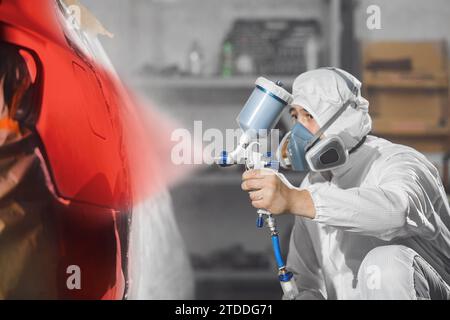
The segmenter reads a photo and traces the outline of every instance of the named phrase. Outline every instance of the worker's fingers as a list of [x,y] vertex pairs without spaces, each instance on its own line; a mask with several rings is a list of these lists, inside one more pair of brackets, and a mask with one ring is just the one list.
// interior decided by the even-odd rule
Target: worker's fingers
[[262,189],[264,186],[264,180],[262,179],[249,179],[251,180],[246,180],[242,182],[241,187],[244,191],[252,191]]
[[244,172],[242,176],[242,179],[243,181],[251,179],[263,179],[264,177],[265,176],[261,174],[261,170],[257,169],[255,170],[249,170]]
[[242,178],[243,180],[254,179],[263,179],[267,177],[276,176],[276,172],[271,169],[252,169],[254,170],[249,170],[243,173]]
[[264,199],[264,195],[263,190],[258,190],[260,191],[253,191],[249,192],[249,196],[252,202],[253,201],[259,201]]
[[252,201],[252,206],[257,209],[266,209],[267,204],[266,203],[264,200],[261,200],[257,201]]

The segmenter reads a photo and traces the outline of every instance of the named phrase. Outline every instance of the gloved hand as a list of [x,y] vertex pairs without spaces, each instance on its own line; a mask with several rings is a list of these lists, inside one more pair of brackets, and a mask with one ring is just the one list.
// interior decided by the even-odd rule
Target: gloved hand
[[249,192],[250,199],[252,202],[252,206],[258,209],[265,209],[273,214],[292,213],[297,215],[311,218],[315,218],[315,208],[311,197],[308,191],[293,187],[282,174],[270,169],[261,169],[257,170],[251,170],[244,172],[242,179],[243,181],[241,186],[243,190]]

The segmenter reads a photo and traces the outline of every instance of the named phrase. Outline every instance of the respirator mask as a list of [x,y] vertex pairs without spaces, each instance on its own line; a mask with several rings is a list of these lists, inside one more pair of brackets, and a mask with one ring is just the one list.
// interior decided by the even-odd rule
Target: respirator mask
[[[281,166],[297,171],[307,172],[310,171],[318,172],[327,171],[344,165],[347,161],[350,153],[351,153],[364,143],[365,139],[361,141],[349,152],[345,146],[344,141],[339,136],[335,135],[323,137],[325,132],[344,112],[348,107],[357,108],[356,103],[352,97],[344,103],[339,109],[319,130],[316,134],[312,134],[309,130],[300,123],[296,123],[288,134],[283,139],[277,152],[278,157]],[[343,78],[355,99],[358,96],[359,90],[347,76],[338,70],[333,68],[326,68],[335,72],[342,78]]]

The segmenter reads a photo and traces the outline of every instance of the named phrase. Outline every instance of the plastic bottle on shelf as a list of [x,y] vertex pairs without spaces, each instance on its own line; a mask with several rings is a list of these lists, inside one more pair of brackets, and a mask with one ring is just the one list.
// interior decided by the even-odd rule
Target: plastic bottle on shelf
[[195,76],[199,76],[203,74],[204,60],[204,58],[202,50],[198,42],[194,41],[189,52],[188,57],[188,70],[189,74]]

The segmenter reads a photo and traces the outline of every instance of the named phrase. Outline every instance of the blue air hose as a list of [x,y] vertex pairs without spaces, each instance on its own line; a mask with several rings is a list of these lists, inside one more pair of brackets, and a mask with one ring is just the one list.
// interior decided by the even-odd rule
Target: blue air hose
[[279,238],[277,234],[275,234],[271,236],[272,240],[272,244],[276,261],[279,269],[286,267],[282,257],[281,252],[279,240]]

